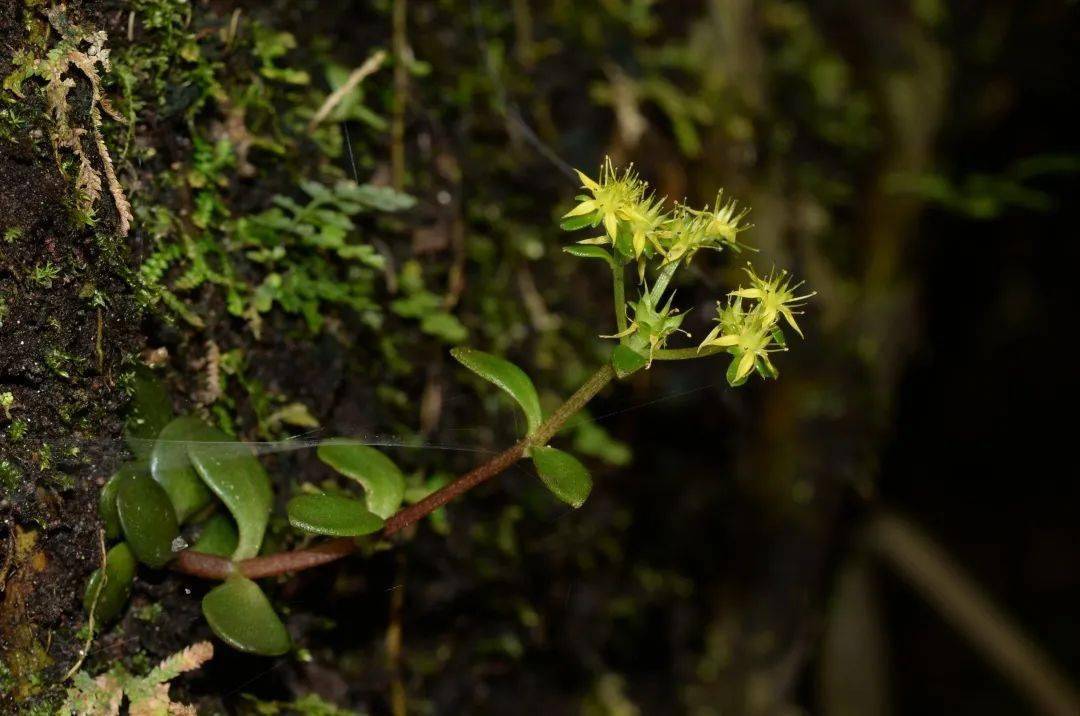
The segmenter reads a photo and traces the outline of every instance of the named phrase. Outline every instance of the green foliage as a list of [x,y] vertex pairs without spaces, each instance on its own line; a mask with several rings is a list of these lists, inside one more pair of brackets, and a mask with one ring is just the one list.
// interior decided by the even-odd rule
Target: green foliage
[[258,555],[273,502],[273,493],[269,478],[258,461],[245,446],[234,441],[218,430],[207,427],[203,435],[196,440],[187,444],[189,458],[201,478],[227,508],[237,524],[239,536],[238,545],[233,554],[234,561]]
[[110,621],[123,609],[129,597],[135,573],[135,557],[126,543],[120,542],[107,552],[104,567],[94,571],[89,578],[84,598],[84,606],[88,614],[92,613],[97,620],[102,623]]
[[151,567],[158,568],[164,566],[173,556],[174,541],[180,536],[175,513],[167,493],[145,473],[138,473],[122,481],[116,495],[116,507],[123,534],[136,558],[141,562]]
[[361,536],[375,532],[383,528],[384,520],[368,510],[363,501],[338,495],[326,494],[309,494],[292,497],[287,506],[287,512],[290,524],[294,527],[309,533],[340,537]]
[[559,499],[575,508],[582,507],[592,489],[592,481],[588,471],[582,463],[570,454],[549,446],[541,446],[532,448],[531,457],[538,473],[545,486]]
[[[209,284],[231,315],[245,318],[256,337],[261,333],[263,316],[275,308],[302,317],[311,331],[322,331],[327,318],[345,311],[356,313],[365,325],[377,329],[384,313],[376,297],[385,260],[367,239],[377,225],[378,217],[409,210],[416,201],[385,186],[363,185],[343,180],[340,169],[326,161],[340,154],[341,136],[335,122],[354,118],[379,132],[384,125],[359,86],[346,94],[320,126],[307,126],[327,96],[311,76],[326,74],[331,89],[342,81],[343,68],[318,55],[309,69],[294,67],[296,40],[290,33],[272,29],[245,13],[241,21],[202,13],[193,24],[190,6],[180,0],[138,0],[132,4],[140,39],[115,54],[115,76],[130,130],[122,143],[134,160],[157,166],[136,198],[135,212],[152,237],[154,246],[139,271],[139,292],[144,305],[162,306],[193,327],[204,327],[209,317],[204,303],[196,299]],[[162,158],[148,153],[131,134],[150,117],[156,125],[172,121],[171,130],[191,146],[161,163]],[[296,190],[274,180],[280,194],[237,206],[239,182],[258,173],[289,176]],[[443,317],[423,317],[429,329],[449,335],[456,327]],[[188,198],[178,211],[176,196]]]
[[[310,693],[288,702],[275,701],[271,702],[252,699],[249,695],[244,696],[250,700],[250,712],[256,716],[362,716],[359,712],[339,708],[328,702],[315,693]],[[247,709],[242,713],[249,713]]]
[[128,386],[132,399],[124,429],[125,438],[132,452],[139,458],[148,457],[154,440],[173,416],[171,404],[164,387],[146,367],[139,365],[132,372]]
[[174,507],[178,521],[182,524],[211,502],[212,496],[208,488],[195,472],[188,457],[188,441],[207,439],[206,426],[200,420],[185,416],[173,420],[158,431],[157,438],[151,443],[152,449],[149,458],[149,469],[153,478],[167,493]]
[[145,473],[145,469],[139,464],[127,464],[121,466],[109,479],[103,487],[99,497],[99,513],[105,530],[106,538],[114,539],[120,536],[121,526],[116,501],[119,490],[122,484]]
[[302,315],[312,330],[318,330],[322,324],[323,304],[340,304],[355,310],[371,325],[377,324],[379,311],[372,298],[375,271],[384,268],[384,258],[369,244],[349,241],[349,236],[356,228],[350,217],[369,211],[396,212],[413,206],[412,198],[389,189],[341,181],[330,187],[306,180],[300,187],[309,197],[307,204],[301,204],[288,197],[275,196],[272,208],[259,214],[238,219],[233,226],[231,242],[259,266],[265,277],[248,297],[240,296],[230,304],[230,311],[254,322],[276,304],[287,312]]
[[451,351],[451,355],[464,366],[481,377],[501,389],[517,402],[524,414],[527,422],[527,430],[526,435],[530,435],[536,431],[543,419],[542,413],[537,392],[531,380],[525,372],[505,359],[480,351],[468,348],[456,348]]
[[[562,249],[567,253],[576,257],[583,258],[593,258],[603,260],[614,267],[614,260],[611,254],[606,250],[599,246],[591,245],[574,245]],[[563,222],[563,228],[570,226],[578,228],[582,228],[591,224],[591,218],[587,217],[581,217],[581,222],[577,223],[578,224]]]
[[255,582],[238,575],[230,578],[207,593],[202,600],[203,614],[214,633],[226,643],[239,650],[269,656],[284,654],[291,648],[291,640],[282,623],[265,595]]
[[455,344],[464,341],[468,335],[466,327],[452,314],[443,308],[444,299],[425,289],[420,264],[416,260],[404,263],[399,278],[402,290],[406,295],[391,302],[390,307],[393,312],[401,317],[419,320],[421,332],[435,337],[448,344]]
[[1017,162],[998,174],[973,173],[955,181],[939,173],[895,173],[887,177],[889,188],[896,193],[913,195],[970,219],[986,220],[995,219],[1011,208],[1029,211],[1045,212],[1053,208],[1055,203],[1051,195],[1033,184],[1042,177],[1080,173],[1080,156],[1068,155],[1047,155],[1030,157]]
[[343,438],[332,438],[321,442],[317,449],[318,458],[343,475],[360,483],[365,490],[367,509],[385,520],[397,511],[403,499],[405,490],[405,479],[397,465],[378,450]]
[[202,526],[198,537],[192,547],[193,551],[224,557],[231,557],[238,545],[239,535],[235,524],[231,518],[222,514],[214,514]]
[[110,714],[118,714],[126,698],[128,702],[127,714],[195,714],[193,707],[174,702],[170,699],[168,682],[181,674],[198,668],[213,656],[213,648],[209,642],[200,642],[170,656],[144,676],[137,676],[128,671],[122,663],[116,663],[106,672],[94,678],[82,670],[76,674],[59,713],[77,716],[104,716]]
[[614,369],[618,378],[623,379],[646,367],[648,363],[648,357],[634,350],[623,344],[619,344],[613,349],[611,361]]

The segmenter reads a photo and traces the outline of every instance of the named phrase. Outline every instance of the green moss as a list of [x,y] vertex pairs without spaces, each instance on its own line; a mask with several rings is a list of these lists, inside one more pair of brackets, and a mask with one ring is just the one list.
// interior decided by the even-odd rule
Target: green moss
[[5,494],[10,494],[19,486],[22,473],[16,465],[6,458],[0,460],[0,488],[2,488]]

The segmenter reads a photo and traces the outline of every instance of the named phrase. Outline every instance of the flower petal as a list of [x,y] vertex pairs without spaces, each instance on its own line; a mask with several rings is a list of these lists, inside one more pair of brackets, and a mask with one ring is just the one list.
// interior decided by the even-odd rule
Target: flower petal
[[[707,344],[722,347],[729,347],[737,345],[739,341],[739,337],[736,335],[724,335],[714,338],[707,338],[703,345]],[[719,329],[718,326],[714,331]],[[710,336],[714,335],[711,332]]]
[[610,212],[604,213],[603,220],[604,225],[607,235],[609,236],[614,240],[617,234],[618,221],[616,215]]
[[799,335],[799,336],[804,338],[803,334],[796,322],[792,311],[786,307],[781,307],[779,310],[789,324]]
[[564,219],[572,217],[585,215],[594,212],[597,205],[595,200],[588,199],[582,202],[561,217]]
[[594,193],[600,190],[600,185],[579,170],[575,169],[576,172],[584,187],[588,189]]

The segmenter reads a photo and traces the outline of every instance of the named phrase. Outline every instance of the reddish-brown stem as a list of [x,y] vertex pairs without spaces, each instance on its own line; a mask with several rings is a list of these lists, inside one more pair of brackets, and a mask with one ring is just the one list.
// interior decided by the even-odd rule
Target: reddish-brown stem
[[522,457],[526,442],[519,443],[497,455],[489,461],[475,468],[422,500],[399,511],[390,517],[386,522],[383,529],[383,536],[389,536],[416,522],[452,500],[505,470]]
[[[420,501],[397,512],[386,521],[381,535],[388,537],[423,518],[462,494],[504,471],[520,459],[530,445],[546,445],[565,423],[614,378],[614,372],[610,365],[606,365],[595,373],[528,438],[519,442]],[[170,566],[176,571],[208,579],[224,580],[236,573],[253,579],[304,570],[334,561],[357,550],[358,545],[354,538],[334,538],[309,547],[235,562],[223,557],[186,550],[178,554]]]

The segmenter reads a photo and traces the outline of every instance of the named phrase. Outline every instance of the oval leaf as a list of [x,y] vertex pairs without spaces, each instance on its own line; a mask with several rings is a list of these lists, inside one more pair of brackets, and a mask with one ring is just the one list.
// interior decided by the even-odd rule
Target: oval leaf
[[623,379],[633,374],[646,366],[648,359],[644,356],[630,348],[621,344],[615,347],[612,354],[612,365],[618,378]]
[[158,434],[173,417],[171,402],[164,387],[150,369],[139,364],[135,369],[132,381],[133,392],[128,416],[124,428],[125,439],[133,453],[140,458],[147,457]]
[[520,406],[525,414],[528,425],[528,434],[532,434],[542,422],[542,414],[537,393],[532,381],[520,368],[502,358],[480,351],[468,348],[456,348],[451,350],[451,355],[463,365],[481,377],[497,386],[511,396]]
[[213,496],[193,468],[187,452],[188,442],[207,439],[209,427],[197,419],[186,415],[171,421],[162,429],[153,445],[149,460],[150,472],[154,480],[163,487],[172,502],[178,521],[182,524],[192,515],[210,503]]
[[596,225],[596,212],[592,212],[583,215],[564,217],[560,220],[560,226],[563,230],[572,231],[587,227]]
[[173,543],[179,535],[178,525],[172,505],[165,491],[147,475],[139,474],[122,482],[117,494],[117,506],[119,519],[125,539],[138,561],[155,568],[161,567],[173,557]]
[[562,248],[563,251],[576,257],[600,259],[605,261],[610,265],[614,266],[614,260],[609,252],[599,246],[593,245],[588,245],[577,244]]
[[273,494],[269,478],[259,462],[244,445],[233,440],[219,430],[204,425],[204,440],[187,443],[188,455],[200,477],[226,506],[237,524],[239,539],[231,559],[240,560],[258,555],[272,506]]
[[129,598],[135,572],[135,557],[126,543],[121,542],[110,549],[106,555],[104,570],[98,569],[93,572],[87,585],[83,604],[88,614],[92,613],[99,622],[107,622],[119,614]]
[[549,446],[532,448],[532,459],[541,479],[551,492],[555,494],[559,499],[576,508],[583,504],[591,491],[592,483],[588,470],[580,461],[568,453]]
[[384,520],[368,510],[362,501],[342,496],[326,494],[299,495],[291,499],[286,507],[290,524],[299,529],[316,534],[344,537],[366,535],[377,531],[383,527]]
[[232,519],[223,514],[215,514],[204,523],[197,539],[192,547],[193,551],[225,557],[231,556],[236,549],[239,537],[237,529]]
[[360,483],[365,488],[367,507],[372,512],[385,520],[397,511],[403,500],[405,489],[405,477],[395,463],[379,450],[342,438],[332,438],[321,443],[317,449],[319,459],[340,473]]
[[284,655],[292,646],[287,631],[265,595],[256,583],[244,577],[237,575],[230,578],[207,593],[202,601],[203,613],[212,631],[227,644],[241,651],[269,656]]
[[99,513],[104,525],[106,539],[113,540],[120,536],[121,528],[117,506],[117,494],[122,484],[127,480],[147,472],[143,466],[134,463],[130,463],[120,467],[109,479],[103,487],[99,497]]

